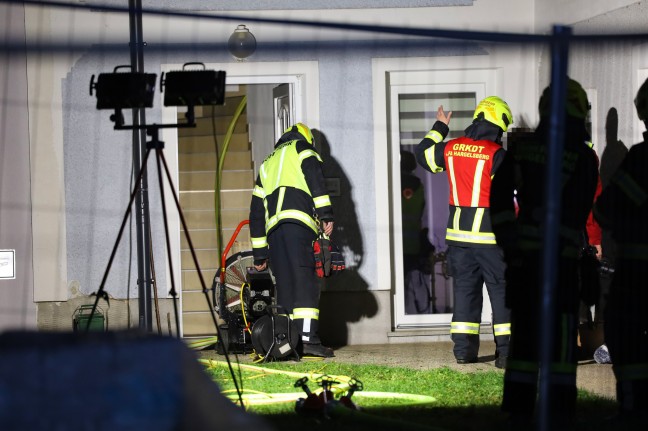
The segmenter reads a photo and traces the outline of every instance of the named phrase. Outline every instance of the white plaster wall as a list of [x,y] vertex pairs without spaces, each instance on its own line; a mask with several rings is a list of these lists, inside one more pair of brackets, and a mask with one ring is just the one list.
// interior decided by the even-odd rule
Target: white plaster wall
[[[367,1],[367,8],[349,9],[295,10],[273,10],[226,12],[216,12],[212,15],[224,18],[237,17],[231,20],[222,20],[149,16],[145,18],[144,29],[147,43],[164,42],[201,42],[214,43],[225,42],[239,23],[247,25],[259,41],[309,40],[387,38],[394,37],[386,34],[320,28],[304,25],[292,25],[264,23],[254,23],[253,19],[293,20],[302,22],[355,24],[360,25],[434,29],[517,32],[532,32],[534,27],[534,0],[475,0],[472,6],[454,6],[388,9],[370,9],[373,2]],[[73,13],[66,9],[50,11],[31,9],[46,21],[48,16],[55,16],[58,24],[50,33],[52,40],[86,43],[105,42],[128,43],[128,15],[100,12],[87,14],[83,12]],[[248,18],[249,22],[239,22],[239,18]],[[613,5],[623,0],[612,0]],[[192,13],[180,9],[179,13]],[[160,8],[160,2],[156,2],[156,8]],[[122,7],[127,8],[125,0]]]
[[[127,15],[120,14],[87,12],[82,10],[48,9],[28,7],[26,11],[27,38],[31,41],[55,41],[80,47],[77,52],[64,55],[50,55],[30,56],[28,60],[30,125],[30,136],[32,151],[32,196],[34,203],[34,259],[40,263],[35,282],[36,287],[35,300],[65,300],[69,295],[66,276],[65,207],[62,124],[65,113],[62,105],[61,82],[83,52],[82,47],[87,47],[94,43],[113,43],[124,47],[126,65],[129,33]],[[516,2],[508,6],[509,14],[498,13],[509,2],[499,1],[479,1],[469,7],[451,7],[380,10],[326,10],[307,14],[313,21],[338,21],[350,23],[431,28],[508,31],[531,31],[533,18],[530,0]],[[157,17],[144,20],[144,40],[152,47],[158,42],[183,42],[202,43],[222,41],[221,49],[238,21],[226,23],[209,20],[174,19]],[[259,41],[273,40],[288,41],[304,40],[369,39],[392,37],[361,32],[347,32],[282,25],[249,25]],[[245,12],[237,15],[283,19],[305,19],[301,11],[269,11],[265,12]],[[99,61],[97,73],[112,69],[116,64],[106,64],[103,69]],[[364,184],[357,184],[356,195],[364,188]],[[348,64],[349,71],[353,72],[354,64]],[[345,142],[332,137],[330,142]],[[373,214],[373,204],[368,204],[369,210]],[[344,136],[342,129],[334,134]],[[374,235],[370,226],[367,235]],[[376,247],[375,243],[369,242],[369,247]],[[346,152],[340,148],[339,154]]]
[[[168,56],[155,51],[156,42],[212,43],[212,52],[201,53],[213,57],[212,65],[227,62],[225,42],[238,23],[246,23],[261,44],[276,41],[279,49],[258,52],[246,64],[246,68],[261,74],[265,62],[310,61],[319,63],[318,102],[305,101],[305,111],[317,119],[330,144],[331,155],[340,162],[353,187],[349,200],[356,205],[366,255],[360,276],[370,289],[388,291],[392,288],[389,278],[376,277],[381,257],[390,250],[376,240],[385,227],[375,216],[386,208],[377,205],[374,191],[376,187],[373,170],[383,165],[374,165],[374,121],[380,121],[380,115],[374,117],[372,106],[385,103],[372,92],[371,58],[377,57],[402,58],[401,68],[410,68],[418,61],[428,68],[442,68],[458,64],[462,67],[475,67],[474,63],[461,60],[465,48],[449,40],[437,40],[426,48],[420,47],[399,54],[382,52],[380,42],[359,56],[356,51],[348,51],[344,42],[353,40],[386,41],[396,39],[394,35],[243,22],[238,19],[230,21],[196,20],[168,18],[147,18],[144,23],[145,38],[155,62],[144,61],[153,70],[164,64],[193,60],[189,51],[180,61],[178,52]],[[26,14],[27,35],[30,40],[60,41],[80,45],[79,52],[62,55],[30,56],[28,61],[30,132],[32,155],[32,180],[34,258],[39,264],[34,273],[36,290],[35,300],[66,300],[70,294],[66,271],[68,253],[66,239],[63,123],[78,106],[63,106],[62,82],[82,57],[87,57],[89,44],[111,42],[123,47],[123,65],[128,62],[128,19],[125,15],[28,8]],[[373,10],[360,9],[309,11],[272,11],[235,13],[239,17],[311,20],[427,28],[531,33],[546,23],[558,22],[553,13],[562,2],[551,0],[552,8],[538,1],[476,0],[472,6]],[[516,109],[516,120],[533,125],[537,119],[536,106],[539,92],[538,55],[536,49],[514,45],[486,50],[491,54],[480,59],[480,65],[499,69],[497,89]],[[376,311],[349,326],[349,340],[360,343],[369,341],[359,335],[369,327],[387,327],[389,323],[388,298],[382,296]],[[311,51],[290,49],[290,42],[303,41],[335,41],[333,50]],[[606,11],[624,7],[633,2],[607,1],[589,1],[589,17],[599,8]],[[94,60],[97,73],[111,70],[116,65],[111,55]],[[608,22],[603,14],[590,30],[604,30]],[[103,111],[99,116],[103,125],[107,121]],[[580,19],[576,11],[565,16]],[[99,140],[108,139],[97,132]],[[83,109],[90,109],[85,101]],[[577,0],[585,8],[585,2]]]
[[[567,25],[571,25],[633,4],[640,3],[638,0],[571,0],[567,1],[563,0],[535,0],[535,16],[536,30],[541,33],[549,32],[553,24]],[[617,27],[617,30],[624,31],[624,27]]]
[[[570,47],[568,63],[568,75],[579,82],[586,90],[594,90],[596,97],[595,130],[593,130],[593,142],[600,157],[605,146],[607,114],[612,107],[618,111],[618,138],[628,147],[639,141],[644,127],[637,119],[633,101],[639,87],[648,74],[648,40],[609,41],[595,41],[583,43],[573,43]],[[619,2],[612,2],[610,10],[597,16],[591,14],[585,19],[572,23],[573,34],[602,34],[645,33],[648,20],[648,2],[625,2],[633,4],[617,8]],[[545,49],[541,54],[539,74],[539,92],[549,83],[550,65],[549,52]]]
[[[0,278],[0,331],[11,329],[33,329],[36,325],[36,307],[33,301],[33,270],[32,250],[29,142],[27,107],[27,80],[25,58],[19,55],[5,55],[0,51],[0,98],[3,102],[0,106],[0,250],[13,250],[15,258],[13,262],[5,264],[14,266],[15,270],[9,270],[9,266],[4,266],[1,271],[6,278]],[[3,45],[11,40],[24,42],[24,10],[21,5],[13,5],[1,4],[0,9],[0,20],[4,25],[0,40]],[[12,271],[14,278],[7,278]]]

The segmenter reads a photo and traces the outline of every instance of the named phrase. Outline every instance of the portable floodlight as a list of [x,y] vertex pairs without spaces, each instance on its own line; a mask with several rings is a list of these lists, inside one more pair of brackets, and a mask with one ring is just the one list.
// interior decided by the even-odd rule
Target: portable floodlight
[[[205,70],[205,65],[202,63],[185,63],[182,71],[172,71],[162,75],[160,84],[160,88],[164,93],[164,106],[184,106],[221,105],[224,103],[225,87],[225,71]],[[186,70],[186,67],[192,65],[201,65],[204,70]]]
[[110,109],[115,110],[126,109],[149,108],[153,106],[153,102],[156,78],[155,74],[142,73],[136,72],[116,72],[121,68],[127,68],[131,69],[131,66],[117,66],[112,73],[104,73],[99,75],[96,83],[94,83],[94,75],[92,75],[90,85],[90,96],[94,87],[97,99],[97,110]]

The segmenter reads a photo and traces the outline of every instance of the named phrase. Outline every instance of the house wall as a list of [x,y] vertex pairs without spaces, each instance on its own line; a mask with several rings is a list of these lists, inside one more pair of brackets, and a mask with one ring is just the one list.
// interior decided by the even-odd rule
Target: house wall
[[[595,17],[605,17],[610,13],[614,13],[619,9],[641,2],[637,0],[571,0],[567,2],[560,0],[535,0],[535,14],[536,30],[539,32],[549,32],[554,24],[567,25],[573,25]],[[604,28],[609,28],[612,23],[607,21],[607,18],[602,18],[606,21],[603,27],[596,30],[600,31]],[[622,30],[622,26],[617,29]]]
[[[365,127],[372,112],[370,59],[375,56],[411,56],[424,57],[461,54],[466,48],[460,44],[442,41],[427,47],[420,41],[413,41],[404,52],[399,45],[371,39],[371,34],[353,35],[353,39],[366,38],[366,43],[340,54],[340,46],[335,40],[343,36],[351,39],[350,33],[295,30],[294,35],[290,27],[265,24],[253,29],[259,43],[258,51],[249,62],[249,68],[262,67],[265,61],[283,61],[318,60],[320,69],[319,90],[322,95],[319,118],[304,118],[308,122],[316,121],[333,149],[332,155],[344,160],[349,169],[356,196],[349,197],[361,209],[359,226],[372,226],[375,209],[370,196],[360,191],[373,189],[373,178],[365,174],[373,170],[372,151],[363,151],[360,143],[371,143],[371,127]],[[34,194],[40,199],[51,201],[55,208],[65,207],[65,194],[75,194],[77,190],[63,190],[71,184],[62,176],[63,162],[61,156],[85,159],[101,160],[101,154],[95,156],[87,151],[109,152],[113,161],[99,169],[113,172],[114,191],[104,190],[105,200],[89,189],[80,194],[110,204],[127,189],[124,159],[128,157],[128,133],[110,131],[112,125],[106,121],[106,115],[93,109],[93,100],[84,93],[90,76],[129,62],[127,52],[120,54],[101,52],[87,48],[68,56],[30,57],[30,73],[34,97],[31,105],[36,124],[50,126],[47,134],[38,134],[44,127],[37,126],[33,131],[32,142],[41,150],[43,165],[33,176],[50,174],[50,179],[35,178]],[[55,40],[123,43],[128,39],[127,19],[123,15],[104,13],[71,12],[67,10],[29,10],[28,27],[33,37]],[[432,8],[422,10],[428,14],[424,20],[420,9],[404,9],[396,14],[388,10],[377,11],[372,21],[362,10],[345,11],[348,22],[370,22],[429,27],[433,24],[466,28],[480,14],[480,23],[489,22],[484,16],[489,14],[495,22],[496,15],[487,8],[477,5],[461,9],[469,14],[464,16],[451,8]],[[232,29],[211,21],[173,20],[152,18],[145,21],[145,38],[152,49],[156,41],[201,42],[227,39]],[[61,237],[37,248],[44,260],[55,261],[67,268],[68,253],[57,248],[68,244],[61,238],[67,235],[66,228],[77,224],[64,221],[63,211],[56,211],[43,220],[43,224],[58,227]],[[60,300],[68,297],[67,278],[57,265],[50,274],[42,274],[51,280],[49,292],[37,296],[36,300]],[[147,67],[163,63],[194,61],[197,55],[158,53],[152,50],[145,60]],[[213,64],[233,62],[222,44],[201,54],[201,60]],[[367,242],[364,271],[369,279],[375,271],[374,244]],[[83,144],[66,143],[69,148],[86,148],[85,155],[76,150],[64,152],[64,134],[75,135],[76,128],[81,129]],[[293,19],[303,17],[298,11],[270,11],[263,16]],[[47,108],[65,103],[71,113],[58,120],[59,111]],[[339,17],[340,10],[326,10],[317,15],[322,19]],[[294,44],[305,35],[319,43],[315,46]],[[118,211],[108,213],[95,205],[99,217],[118,217]],[[262,41],[285,40],[286,46],[276,42],[264,51]],[[65,173],[82,178],[90,168],[82,167],[81,172]],[[114,229],[101,236],[102,241],[114,236]],[[87,262],[80,251],[75,262]],[[97,182],[97,186],[88,183],[83,187],[99,187],[108,183]],[[59,83],[61,79],[66,80],[65,95]],[[64,22],[79,23],[65,30]],[[75,213],[77,208],[68,206],[67,213]],[[371,241],[371,228],[364,235]],[[152,119],[157,118],[154,110],[149,110]],[[81,213],[88,213],[89,208],[82,208]],[[76,233],[81,238],[89,236]],[[499,24],[490,27],[496,30]]]
[[[332,170],[328,174],[341,176],[343,194],[333,202],[339,217],[337,225],[346,229],[339,236],[354,239],[348,243],[350,270],[323,291],[322,314],[328,306],[332,314],[345,291],[364,305],[345,316],[346,342],[361,343],[384,342],[391,327],[391,279],[379,277],[381,257],[390,252],[377,239],[388,226],[379,224],[377,214],[385,209],[377,206],[375,173],[376,143],[374,107],[386,101],[373,99],[372,58],[403,58],[403,68],[408,68],[407,58],[430,59],[430,67],[442,67],[444,59],[491,52],[496,67],[502,67],[505,85],[514,72],[524,75],[537,95],[537,55],[530,49],[520,56],[513,55],[519,47],[509,50],[460,41],[411,39],[405,47],[396,35],[254,22],[259,18],[307,20],[410,27],[531,33],[549,14],[534,1],[481,0],[473,2],[437,2],[442,7],[383,9],[353,9],[354,2],[343,2],[349,9],[329,9],[305,12],[300,10],[238,11],[231,21],[198,20],[157,17],[144,19],[146,71],[159,71],[160,65],[196,61],[217,65],[234,63],[226,50],[226,40],[243,17],[258,41],[257,53],[247,61],[247,68],[262,70],[265,62],[315,61],[319,64],[316,84],[320,97],[316,108],[306,99],[306,112],[317,112],[317,117],[303,120],[315,122]],[[32,149],[32,199],[34,203],[34,260],[42,263],[35,274],[35,301],[65,301],[78,292],[86,294],[96,289],[96,276],[103,270],[123,212],[123,198],[130,189],[130,134],[113,130],[106,111],[97,111],[87,91],[91,75],[109,71],[118,64],[128,64],[128,18],[121,13],[27,9],[27,32],[31,40],[56,40],[79,45],[77,50],[61,55],[48,54],[28,57],[30,124],[30,141]],[[123,245],[108,281],[108,293],[119,298],[126,297],[133,260]],[[535,104],[525,96],[520,79],[505,90],[510,104],[520,107],[518,116],[532,122],[536,117]],[[155,109],[146,111],[149,123],[162,118],[159,97],[156,93]],[[185,43],[185,49],[157,52],[156,43]],[[120,52],[101,51],[95,44],[110,42],[124,49]],[[153,224],[154,236],[161,234],[159,222]],[[151,217],[160,220],[154,209]],[[155,261],[163,266],[162,256]]]
[[[607,42],[590,44],[574,48],[572,56],[570,70],[574,77],[578,76],[586,87],[597,89],[598,121],[599,155],[612,137],[606,137],[606,131],[615,126],[608,123],[610,108],[616,108],[618,118],[618,138],[628,147],[643,140],[642,134],[645,130],[644,124],[638,120],[634,103],[634,99],[640,86],[648,77],[648,38],[646,37],[641,41]],[[580,33],[593,33],[603,26],[607,26],[608,31],[622,29],[628,33],[646,33],[646,18],[648,14],[648,4],[642,1],[611,12],[605,15],[591,18],[574,24],[574,29]]]
[[[568,65],[568,74],[594,95],[590,101],[595,109],[595,128],[592,132],[594,146],[600,157],[610,137],[606,135],[606,131],[614,126],[608,122],[610,111],[614,107],[618,121],[616,128],[617,138],[628,147],[642,139],[643,125],[637,118],[633,101],[639,87],[648,76],[648,39],[642,40],[592,41],[575,43],[570,46]],[[572,24],[573,33],[581,35],[607,33],[611,34],[634,33],[645,33],[645,18],[648,14],[648,4],[644,3],[631,2],[628,6],[616,8],[607,13],[581,20]],[[541,90],[549,84],[550,64],[549,54],[546,50],[541,52],[539,78]]]
[[[0,52],[0,98],[3,102],[0,107],[0,250],[14,250],[15,258],[13,262],[2,261],[7,265],[15,264],[15,271],[2,267],[2,274],[13,274],[15,278],[0,278],[0,330],[9,329],[33,329],[36,325],[36,307],[33,301],[33,272],[40,268],[33,266],[32,255],[32,207],[30,195],[30,156],[28,130],[27,101],[27,78],[25,57],[21,55],[9,55],[5,52]],[[0,3],[0,15],[3,28],[0,37],[0,46],[12,41],[18,44],[25,42],[24,8]]]

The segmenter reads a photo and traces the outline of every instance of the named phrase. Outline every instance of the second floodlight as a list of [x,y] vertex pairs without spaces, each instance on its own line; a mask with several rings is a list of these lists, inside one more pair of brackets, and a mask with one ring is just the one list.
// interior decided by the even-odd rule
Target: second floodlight
[[[224,103],[225,90],[225,71],[205,70],[205,65],[202,63],[185,63],[182,71],[172,71],[162,75],[160,86],[164,94],[164,106],[188,106],[221,105]],[[204,68],[201,70],[186,70],[186,67],[191,65],[199,65]]]

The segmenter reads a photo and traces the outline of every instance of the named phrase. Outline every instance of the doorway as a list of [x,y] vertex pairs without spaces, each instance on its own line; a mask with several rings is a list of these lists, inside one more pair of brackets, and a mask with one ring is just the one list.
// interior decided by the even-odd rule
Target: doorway
[[[394,319],[396,329],[417,328],[450,327],[453,309],[453,284],[447,268],[445,235],[448,213],[448,181],[445,173],[433,175],[419,166],[409,173],[402,173],[400,161],[404,151],[413,154],[416,146],[425,136],[436,120],[436,112],[439,105],[443,105],[445,111],[453,111],[448,139],[459,137],[470,123],[477,102],[486,96],[487,85],[483,76],[478,80],[468,80],[464,83],[457,83],[455,76],[451,82],[445,83],[443,74],[409,74],[405,72],[391,72],[388,103],[392,181],[392,223],[394,284]],[[427,242],[433,247],[423,256],[412,257],[404,248],[410,240],[412,224],[407,220],[412,218],[408,196],[407,184],[412,182],[406,175],[412,175],[420,180],[425,203],[421,215],[420,229],[422,242]],[[491,323],[491,309],[485,287],[482,314],[482,324]],[[416,265],[412,265],[412,259],[417,259]]]
[[[210,336],[216,331],[202,287],[200,274],[209,290],[220,263],[218,239],[215,218],[215,191],[214,180],[216,171],[215,142],[222,143],[231,120],[226,118],[243,102],[245,107],[236,123],[228,149],[223,160],[221,196],[221,215],[222,243],[226,246],[239,222],[248,218],[249,206],[257,167],[274,146],[276,134],[275,130],[282,122],[303,121],[312,110],[304,101],[304,93],[317,93],[317,88],[305,88],[303,79],[317,74],[311,65],[297,67],[297,74],[257,75],[244,75],[240,65],[233,65],[233,71],[226,70],[226,101],[225,106],[203,107],[200,122],[196,129],[168,132],[163,136],[168,152],[178,159],[169,162],[177,166],[175,182],[181,204],[201,270],[199,274],[195,266],[178,216],[169,217],[170,228],[177,227],[178,236],[171,243],[176,289],[179,293],[181,316],[181,334],[184,338]],[[229,254],[251,249],[248,227],[244,227],[238,234]],[[162,116],[172,121],[183,113],[174,108],[165,108]],[[222,69],[224,65],[212,65],[214,69]],[[189,137],[181,135],[188,130]],[[282,106],[278,112],[274,106]]]

